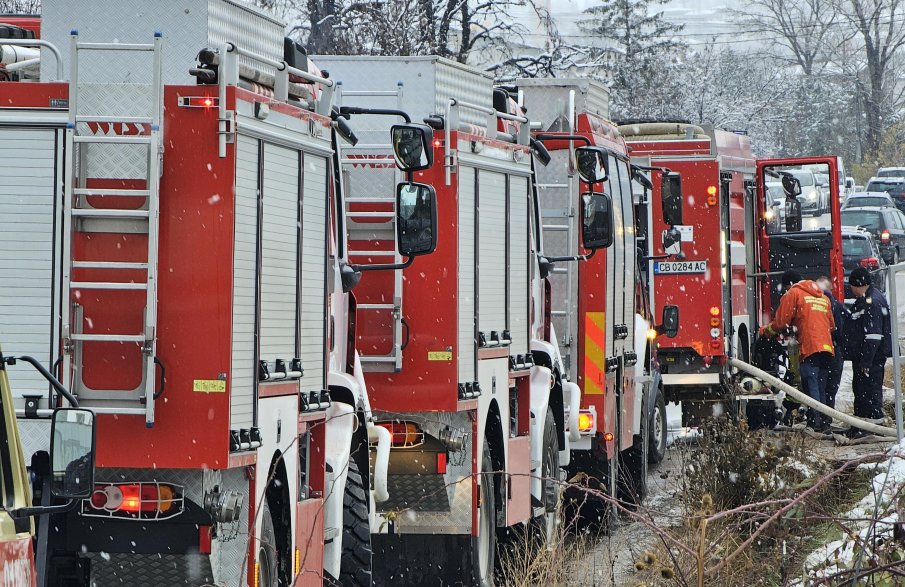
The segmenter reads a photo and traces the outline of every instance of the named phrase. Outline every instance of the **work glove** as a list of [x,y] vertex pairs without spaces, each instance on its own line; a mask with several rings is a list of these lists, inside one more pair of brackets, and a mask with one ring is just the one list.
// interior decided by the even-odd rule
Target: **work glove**
[[869,375],[870,369],[870,365],[864,364],[859,364],[858,368],[862,374],[862,375],[867,376]]
[[775,336],[773,332],[769,330],[768,331],[768,326],[764,326],[759,329],[759,336],[761,337],[774,338]]

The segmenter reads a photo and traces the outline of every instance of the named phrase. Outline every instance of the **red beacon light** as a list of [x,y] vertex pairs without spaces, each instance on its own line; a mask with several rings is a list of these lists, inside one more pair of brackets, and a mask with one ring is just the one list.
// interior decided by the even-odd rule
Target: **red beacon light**
[[210,96],[181,96],[178,101],[179,107],[194,108],[202,108],[208,109],[220,106],[219,105],[219,98]]

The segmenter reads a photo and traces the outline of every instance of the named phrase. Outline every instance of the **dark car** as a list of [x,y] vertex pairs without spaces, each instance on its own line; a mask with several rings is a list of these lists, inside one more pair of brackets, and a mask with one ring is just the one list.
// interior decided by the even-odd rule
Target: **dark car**
[[842,236],[843,263],[845,279],[845,299],[853,302],[853,295],[848,284],[848,275],[857,267],[864,267],[871,271],[871,278],[873,286],[883,292],[886,291],[888,269],[880,254],[878,246],[870,233],[865,230],[853,227],[841,226]]
[[864,191],[869,192],[886,192],[894,200],[895,204],[900,210],[905,211],[905,178],[901,177],[874,177],[869,180]]
[[895,208],[895,203],[890,195],[881,192],[879,193],[857,193],[849,196],[842,207],[842,209],[861,207],[886,207]]
[[900,259],[905,258],[905,216],[897,208],[849,208],[841,212],[842,225],[860,227],[870,232],[879,245],[879,249],[884,261],[891,265],[898,263]]

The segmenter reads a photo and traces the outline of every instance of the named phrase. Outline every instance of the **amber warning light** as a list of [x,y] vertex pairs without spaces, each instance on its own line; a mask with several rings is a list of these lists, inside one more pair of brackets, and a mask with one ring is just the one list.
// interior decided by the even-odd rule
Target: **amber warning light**
[[195,108],[211,108],[219,106],[219,97],[203,96],[180,96],[178,102],[180,107]]

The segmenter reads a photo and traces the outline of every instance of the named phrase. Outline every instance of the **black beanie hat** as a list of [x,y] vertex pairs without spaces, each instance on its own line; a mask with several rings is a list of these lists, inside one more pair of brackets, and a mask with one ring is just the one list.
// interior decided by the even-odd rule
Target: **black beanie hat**
[[793,270],[786,270],[782,275],[781,283],[784,290],[788,290],[793,285],[798,282],[802,280],[801,275],[797,272]]
[[849,284],[854,287],[861,287],[871,285],[870,275],[869,271],[863,267],[856,267],[851,273],[849,277]]

